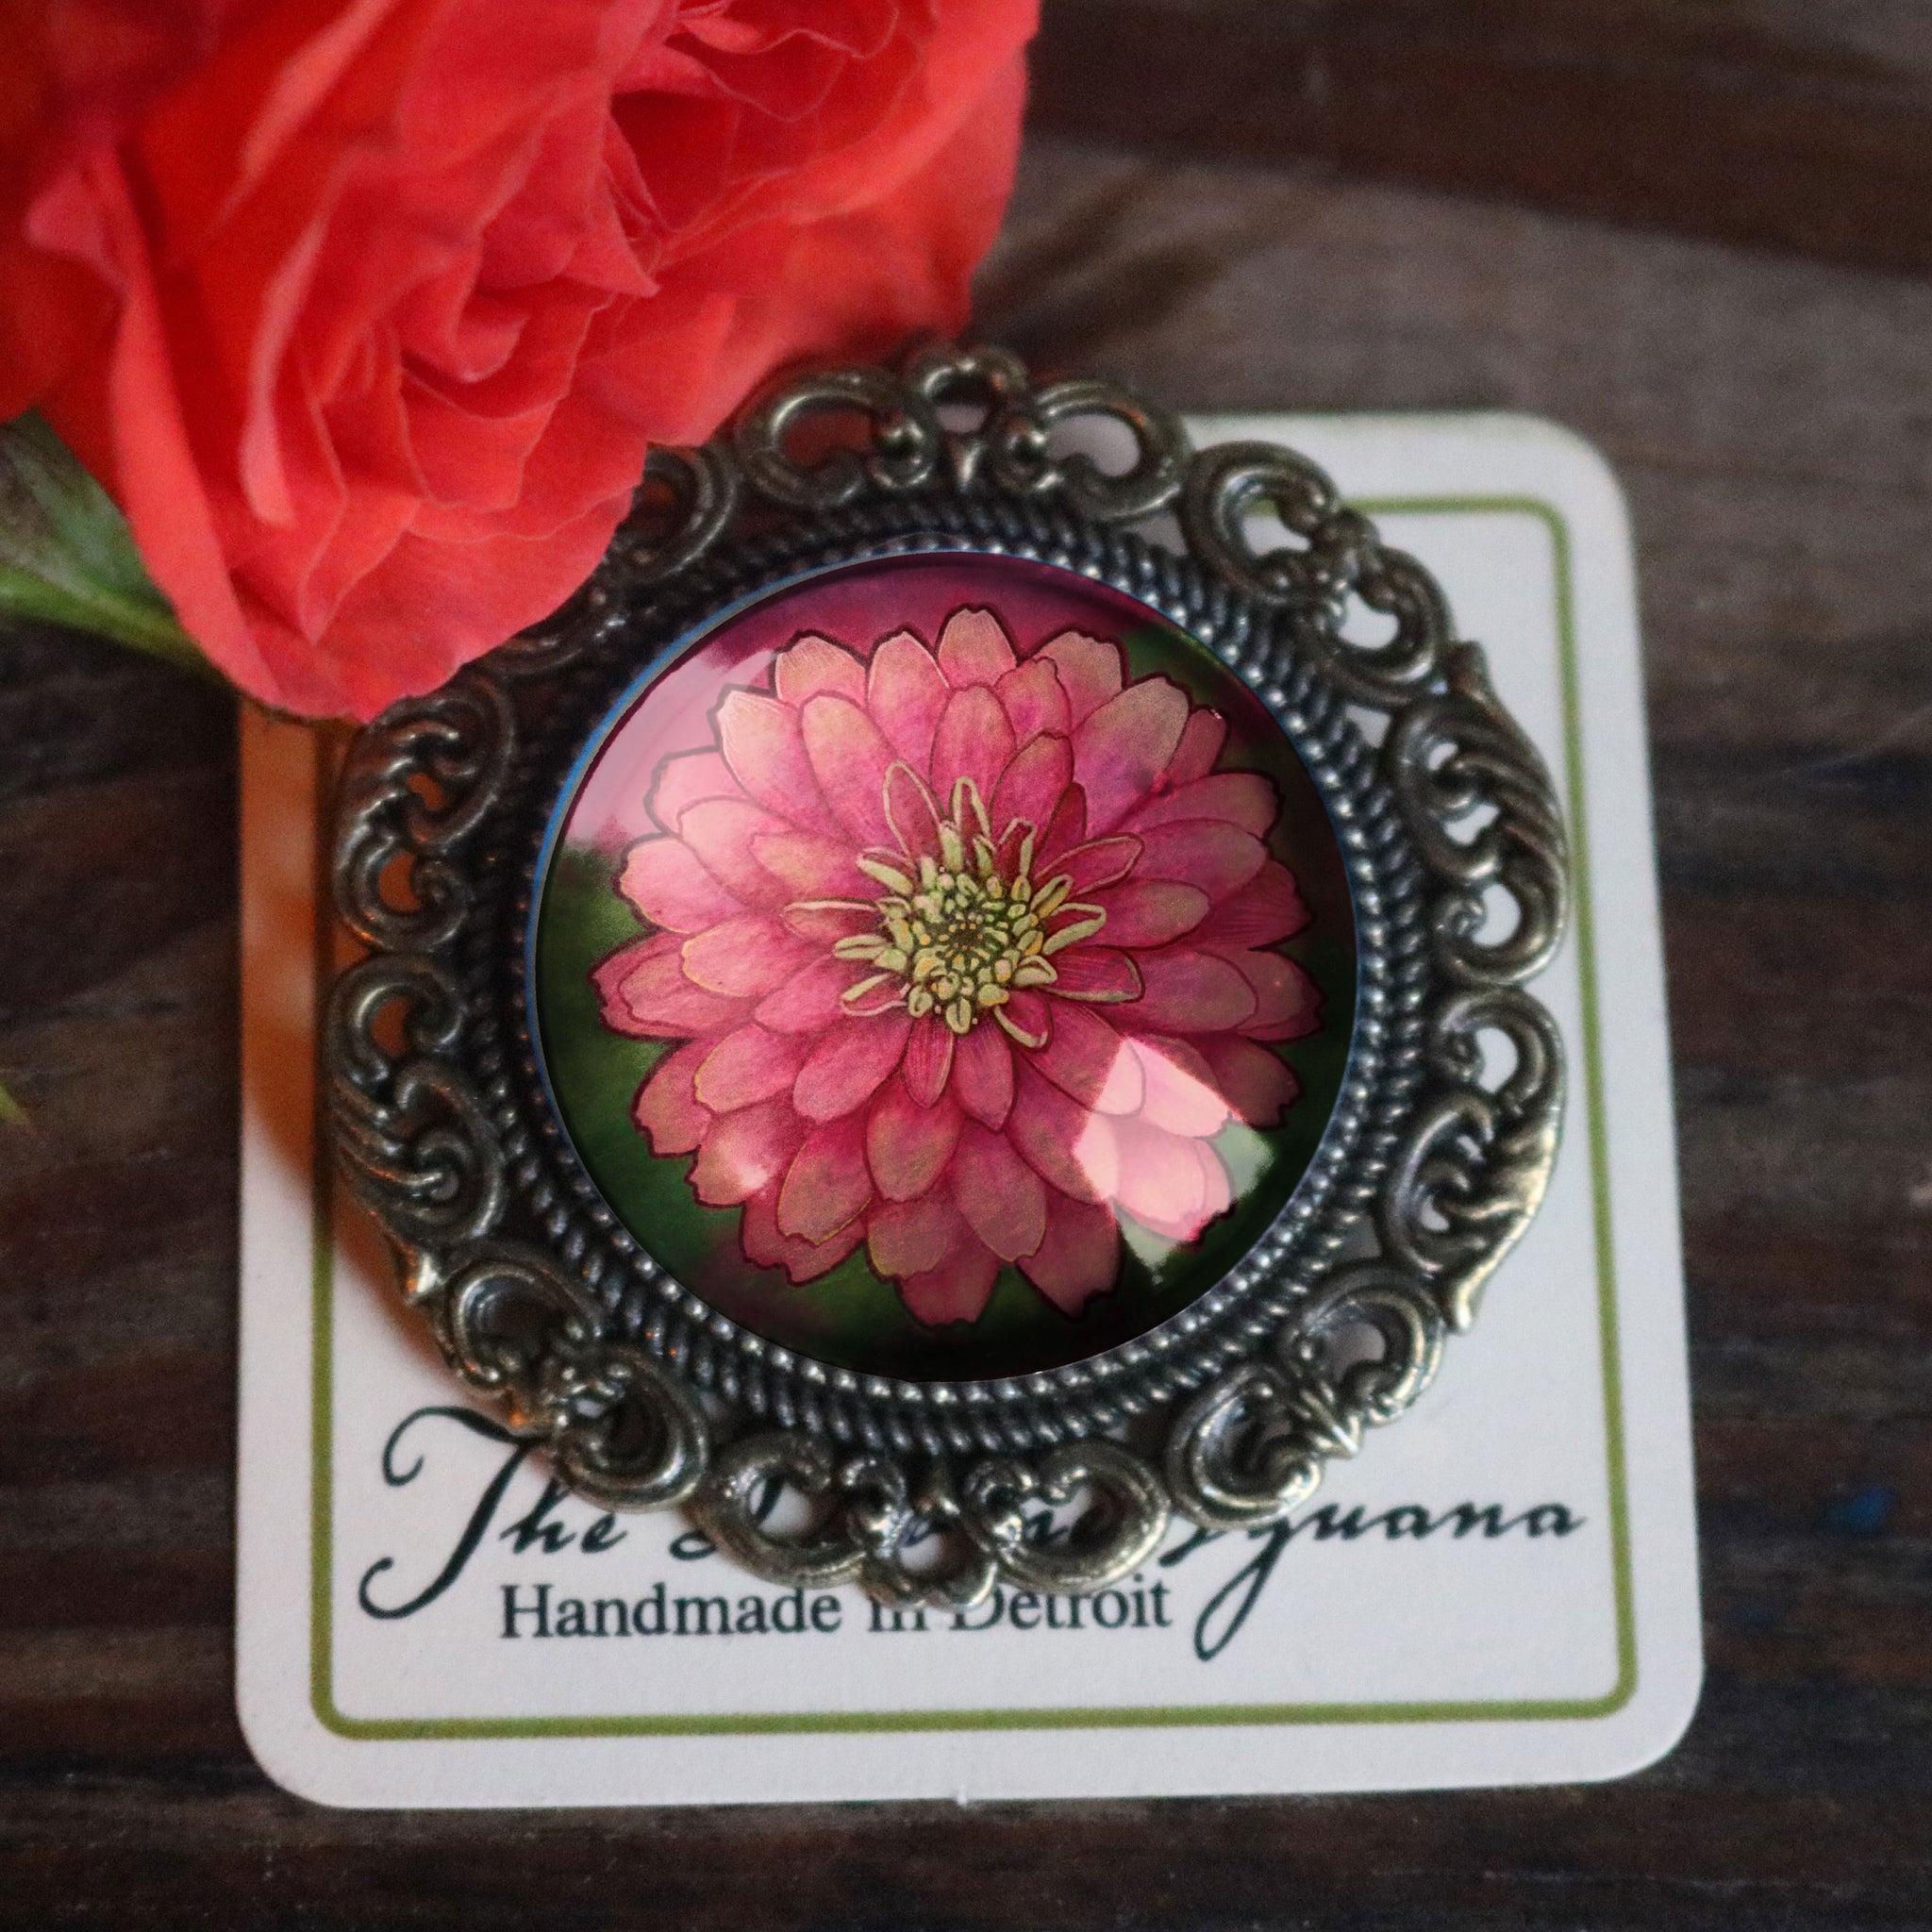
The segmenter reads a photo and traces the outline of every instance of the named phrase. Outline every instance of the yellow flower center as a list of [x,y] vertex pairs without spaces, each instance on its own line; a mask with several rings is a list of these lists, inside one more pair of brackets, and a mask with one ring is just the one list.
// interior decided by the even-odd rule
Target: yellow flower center
[[[843,994],[847,1008],[865,1011],[901,1003],[913,1018],[937,1013],[953,1034],[962,1037],[990,1013],[1017,1040],[1038,1045],[1004,1010],[1014,990],[1048,986],[1058,977],[1051,955],[1100,930],[1106,916],[1100,908],[1067,904],[1073,880],[1063,874],[1038,885],[1032,877],[1034,836],[1026,826],[1008,875],[991,841],[980,832],[969,839],[957,820],[940,824],[941,858],[862,855],[856,863],[887,892],[872,903],[878,927],[837,941],[836,956],[876,969]],[[957,818],[985,820],[970,784],[962,783]],[[1063,910],[1076,915],[1071,922],[1049,924]]]

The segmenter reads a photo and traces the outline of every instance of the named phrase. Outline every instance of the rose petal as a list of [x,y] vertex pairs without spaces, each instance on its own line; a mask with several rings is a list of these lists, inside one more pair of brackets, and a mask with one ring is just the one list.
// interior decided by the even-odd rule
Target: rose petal
[[1199,1139],[1214,1136],[1228,1123],[1230,1109],[1221,1094],[1210,1064],[1188,1042],[1165,1038],[1137,1038],[1129,1042],[1141,1066],[1144,1085],[1143,1099],[1136,1119],[1175,1134]]
[[830,1121],[850,1113],[870,1097],[900,1062],[910,1022],[902,1014],[860,1019],[841,1018],[821,1038],[793,1082],[792,1104],[809,1121]]
[[1032,1057],[1032,1065],[1081,1105],[1108,1114],[1129,1114],[1141,1103],[1142,1086],[1140,1064],[1118,1031],[1106,1020],[1078,1003],[1058,1003],[1052,1040]]
[[866,1144],[871,1170],[879,1192],[891,1201],[909,1200],[926,1191],[943,1170],[958,1141],[962,1118],[957,1103],[947,1094],[931,1106],[923,1106],[911,1096],[902,1079],[894,1078],[883,1085],[868,1112]]
[[980,1023],[956,1043],[952,1074],[952,1091],[967,1114],[996,1131],[1005,1125],[1013,1099],[1013,1056],[1006,1036],[994,1025]]
[[969,1122],[962,1128],[951,1168],[952,1198],[981,1241],[1005,1260],[1015,1260],[1037,1250],[1045,1230],[1045,1189],[1038,1174],[1023,1160],[1006,1138]]
[[748,796],[782,819],[808,829],[834,832],[839,825],[822,797],[804,743],[799,714],[792,707],[760,693],[736,689],[729,691],[715,712],[718,739],[728,765]]
[[874,899],[880,890],[878,883],[858,870],[851,841],[813,832],[788,830],[754,837],[750,847],[756,861],[780,883],[788,899]]
[[681,951],[681,967],[689,979],[709,991],[739,998],[758,998],[774,991],[820,956],[816,947],[790,932],[778,919],[767,914],[743,914],[721,922],[685,941]]
[[754,1010],[754,1019],[774,1032],[807,1036],[821,1032],[843,1017],[842,995],[848,987],[868,974],[869,969],[861,964],[822,956],[769,994]]
[[1148,947],[1162,945],[1196,927],[1208,914],[1211,906],[1207,894],[1192,886],[1170,880],[1150,881],[1135,876],[1118,885],[1093,894],[1093,902],[1104,909],[1108,920],[1100,937],[1119,946]]
[[1008,1139],[1034,1170],[1063,1193],[1088,1202],[1103,1202],[1112,1197],[1118,1181],[1118,1158],[1112,1124],[1074,1101],[1024,1063],[1018,1069],[1014,1101],[1006,1130]]
[[693,933],[744,910],[743,905],[704,866],[691,847],[675,836],[641,840],[629,847],[617,881],[617,891],[655,924],[674,932]]
[[693,1090],[696,1100],[715,1113],[725,1113],[773,1098],[789,1089],[807,1050],[797,1039],[777,1035],[756,1024],[746,1024],[726,1036],[707,1055],[696,1074]]
[[1176,787],[1181,787],[1210,774],[1226,737],[1227,722],[1219,714],[1208,708],[1197,708],[1191,712],[1168,771],[1169,780]]
[[932,758],[932,788],[943,813],[952,813],[956,784],[962,778],[971,780],[983,803],[992,797],[997,781],[1015,751],[1012,729],[995,695],[983,685],[972,685],[955,692],[940,721],[934,741]]
[[1224,955],[1254,991],[1256,1009],[1240,1029],[1249,1039],[1277,1041],[1301,1037],[1319,1029],[1323,998],[1304,970],[1295,962],[1274,953],[1248,950]]
[[924,1324],[934,1326],[956,1321],[974,1321],[980,1315],[991,1296],[1001,1267],[1000,1259],[961,1223],[943,1258],[936,1267],[905,1276],[899,1283],[900,1295],[909,1312]]
[[719,752],[706,750],[672,756],[660,766],[647,804],[651,817],[667,832],[675,833],[681,814],[698,801],[715,798],[742,798],[742,791]]
[[864,1222],[855,1218],[823,1243],[785,1235],[778,1227],[776,1210],[780,1186],[772,1183],[752,1196],[743,1205],[740,1241],[746,1257],[760,1266],[783,1266],[794,1285],[821,1277],[845,1258],[864,1238]]
[[950,615],[940,636],[937,656],[939,666],[955,691],[972,686],[991,686],[1015,668],[1016,658],[1009,640],[996,617],[987,609],[962,608]]
[[776,1206],[779,1232],[814,1241],[826,1241],[861,1212],[874,1194],[864,1154],[864,1123],[852,1117],[820,1124],[808,1132],[788,1169]]
[[787,1101],[778,1099],[738,1110],[718,1118],[708,1130],[690,1176],[692,1190],[703,1204],[714,1207],[735,1206],[784,1174],[803,1138],[806,1128]]
[[708,870],[736,896],[748,906],[776,906],[790,894],[755,855],[763,835],[790,831],[787,823],[744,798],[722,798],[697,802],[686,809],[679,822],[679,834]]
[[1189,699],[1179,687],[1161,676],[1149,676],[1122,691],[1076,726],[1074,739],[1075,776],[1086,791],[1089,833],[1106,832],[1152,790],[1174,753],[1190,712]]
[[[1196,819],[1225,822],[1257,837],[1265,837],[1274,826],[1280,806],[1273,780],[1258,773],[1230,771],[1162,791],[1145,800],[1129,816],[1123,828],[1141,832],[1155,825]],[[1208,714],[1196,711],[1195,718]]]
[[914,1022],[908,1041],[902,1072],[909,1093],[921,1107],[929,1107],[938,1101],[947,1085],[956,1054],[956,1035],[930,1013]]
[[1244,890],[1219,904],[1201,929],[1200,942],[1231,949],[1270,945],[1297,933],[1308,923],[1309,915],[1288,868],[1271,859]]
[[1023,745],[1042,732],[1067,737],[1072,730],[1072,713],[1067,695],[1053,662],[1038,656],[1000,678],[994,689],[1011,724],[1018,742]]
[[957,1208],[943,1193],[929,1192],[906,1202],[875,1202],[865,1219],[869,1257],[875,1272],[884,1278],[909,1275],[939,1268],[964,1228]]
[[1109,1208],[1074,1200],[1056,1191],[1048,1192],[1045,1233],[1038,1250],[1019,1263],[1024,1274],[1052,1304],[1067,1316],[1077,1316],[1091,1298],[1116,1287],[1119,1269],[1119,1230]]
[[866,670],[853,654],[827,638],[808,633],[775,655],[774,661],[774,687],[779,699],[802,708],[809,699],[824,692],[840,695],[862,706],[866,698]]
[[638,1127],[649,1137],[653,1152],[661,1157],[689,1153],[698,1148],[713,1117],[694,1093],[694,1075],[714,1047],[708,1037],[680,1047],[661,1059],[640,1088],[633,1103],[633,1118]]
[[1070,630],[1043,644],[1039,656],[1053,662],[1061,684],[1067,693],[1073,724],[1076,726],[1119,693],[1123,684],[1122,655],[1118,644]]
[[703,1033],[723,1032],[746,1015],[745,1002],[713,993],[693,984],[683,973],[679,958],[682,942],[675,934],[660,934],[623,948],[594,968],[591,977],[600,1001],[603,1023],[617,1031],[648,1038],[686,1039]]
[[1134,1010],[1135,1024],[1160,1032],[1201,1033],[1228,1030],[1250,1019],[1257,1008],[1256,994],[1246,979],[1225,958],[1179,947],[1138,955],[1144,986],[1142,1000]]
[[1058,977],[1052,990],[1057,998],[1105,1004],[1137,1000],[1143,983],[1131,957],[1123,951],[1089,943],[1074,946],[1057,956]]
[[1276,1054],[1236,1034],[1207,1037],[1200,1043],[1200,1051],[1211,1069],[1216,1087],[1235,1113],[1251,1126],[1265,1127],[1277,1124],[1286,1108],[1298,1097],[1301,1088],[1297,1075]]
[[1139,832],[1142,847],[1135,876],[1177,880],[1192,884],[1216,902],[1231,894],[1258,874],[1267,856],[1261,841],[1247,831],[1220,820],[1189,820],[1149,827]]
[[882,641],[873,654],[867,675],[866,708],[900,757],[923,778],[929,777],[934,735],[950,695],[950,687],[926,647],[912,632],[901,631]]
[[1037,736],[1023,745],[1004,769],[991,793],[991,824],[997,838],[1016,821],[1024,821],[1037,829],[1047,824],[1071,780],[1073,764],[1072,746],[1064,736]]
[[841,696],[822,695],[812,697],[800,712],[805,747],[819,787],[843,828],[862,845],[889,842],[892,836],[884,803],[885,778],[896,759],[895,752],[878,727],[858,706]]

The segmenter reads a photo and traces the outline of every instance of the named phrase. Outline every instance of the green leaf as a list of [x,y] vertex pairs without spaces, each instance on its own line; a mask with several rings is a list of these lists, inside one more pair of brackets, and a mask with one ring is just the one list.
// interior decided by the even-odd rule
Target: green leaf
[[30,1125],[29,1118],[25,1109],[12,1098],[4,1086],[0,1084],[0,1127]]
[[125,523],[110,499],[37,412],[30,412],[0,427],[0,615],[14,615],[92,632],[210,676],[216,675],[145,572]]

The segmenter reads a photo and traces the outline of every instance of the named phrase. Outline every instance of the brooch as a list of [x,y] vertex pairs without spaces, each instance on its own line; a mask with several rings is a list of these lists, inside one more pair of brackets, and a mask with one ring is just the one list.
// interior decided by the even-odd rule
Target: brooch
[[[1419,1394],[1544,1193],[1562,1113],[1562,1047],[1550,1015],[1523,990],[1562,936],[1569,864],[1552,781],[1419,563],[1389,546],[1305,458],[1258,441],[1193,450],[1172,417],[1107,381],[1034,383],[1010,354],[980,347],[792,380],[704,448],[654,452],[635,509],[588,586],[558,614],[361,731],[340,778],[333,891],[365,955],[337,980],[325,1031],[327,1102],[338,1162],[399,1251],[405,1291],[463,1383],[493,1396],[570,1486],[608,1507],[684,1507],[723,1551],[780,1585],[857,1583],[891,1605],[970,1606],[1002,1581],[1049,1593],[1097,1591],[1147,1559],[1176,1513],[1211,1531],[1273,1523]],[[1287,541],[1257,549],[1252,532],[1272,512]]]

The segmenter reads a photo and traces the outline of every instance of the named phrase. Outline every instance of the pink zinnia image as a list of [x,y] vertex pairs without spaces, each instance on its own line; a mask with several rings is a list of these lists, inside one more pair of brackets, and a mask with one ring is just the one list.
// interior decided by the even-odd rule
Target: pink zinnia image
[[615,889],[656,930],[614,952],[593,974],[604,1024],[625,1035],[677,1042],[638,1091],[634,1118],[658,1156],[693,1155],[689,1186],[708,1208],[741,1208],[744,1257],[805,1284],[858,1249],[924,1324],[974,1320],[1007,1263],[1068,1316],[1117,1283],[1123,1228],[1167,1245],[1195,1241],[1241,1191],[1224,1156],[1230,1127],[1274,1124],[1299,1087],[1272,1044],[1316,1029],[1320,996],[1299,966],[1272,948],[1307,922],[1291,873],[1267,848],[1280,805],[1273,780],[1255,771],[1217,770],[1228,726],[1164,675],[1129,679],[1118,642],[1074,630],[1019,643],[989,609],[955,609],[932,644],[908,628],[874,641],[802,635],[774,658],[766,684],[730,687],[710,713],[712,742],[663,759],[646,802],[656,831],[625,850]]

